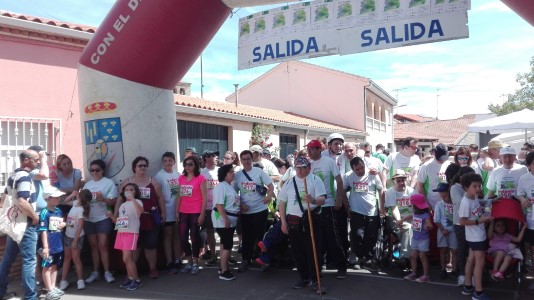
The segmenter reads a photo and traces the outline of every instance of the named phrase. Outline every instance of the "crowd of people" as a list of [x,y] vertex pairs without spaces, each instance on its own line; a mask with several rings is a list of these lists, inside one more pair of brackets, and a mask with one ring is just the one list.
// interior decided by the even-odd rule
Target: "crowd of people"
[[[426,156],[420,155],[417,139],[408,137],[402,141],[398,152],[390,152],[379,143],[374,153],[369,143],[346,142],[341,134],[333,133],[324,141],[312,140],[301,150],[282,158],[273,158],[268,150],[256,144],[241,152],[227,151],[219,161],[220,151],[205,150],[200,156],[194,147],[187,147],[182,163],[177,163],[175,153],[165,152],[161,158],[161,169],[155,174],[148,174],[149,159],[140,155],[131,162],[132,176],[123,179],[118,187],[105,175],[106,163],[102,160],[90,161],[88,169],[92,180],[84,181],[80,170],[73,167],[72,159],[62,153],[56,160],[52,177],[46,154],[40,146],[33,146],[20,153],[20,166],[8,180],[9,192],[19,200],[19,207],[29,220],[20,244],[8,237],[4,254],[0,263],[0,297],[7,298],[9,271],[18,253],[22,256],[22,283],[25,299],[38,299],[37,281],[43,283],[47,299],[60,299],[69,285],[70,264],[74,265],[77,289],[84,289],[86,285],[102,278],[110,284],[115,281],[110,260],[110,243],[114,240],[113,248],[121,252],[127,276],[119,287],[132,292],[142,286],[137,263],[142,251],[147,261],[149,278],[158,279],[158,248],[162,246],[167,274],[199,274],[201,260],[207,265],[219,265],[218,278],[222,280],[237,279],[230,266],[238,263],[232,256],[236,233],[241,258],[237,271],[243,274],[255,263],[263,270],[268,269],[276,246],[285,243],[289,245],[299,278],[291,287],[297,289],[312,287],[319,295],[328,292],[319,275],[324,266],[337,270],[336,279],[346,279],[348,267],[374,270],[380,266],[375,253],[380,227],[387,226],[394,230],[398,239],[398,263],[411,269],[404,279],[425,283],[431,280],[429,266],[433,259],[441,266],[440,278],[456,277],[462,293],[476,299],[489,299],[482,286],[486,254],[494,257],[489,276],[497,281],[504,279],[514,258],[523,260],[534,252],[534,153],[530,144],[525,144],[520,154],[497,139],[479,151],[477,146],[453,148],[438,143]],[[514,233],[508,232],[506,220],[492,218],[491,206],[503,199],[516,199],[524,210],[526,222]],[[85,279],[80,255],[85,244],[90,247],[92,270]],[[219,256],[216,250],[217,236],[219,241]],[[61,268],[61,280],[56,279]]]

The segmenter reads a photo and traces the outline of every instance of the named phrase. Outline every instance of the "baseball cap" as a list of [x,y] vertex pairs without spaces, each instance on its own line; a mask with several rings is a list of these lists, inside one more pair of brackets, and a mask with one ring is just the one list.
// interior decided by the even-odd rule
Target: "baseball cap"
[[65,195],[65,193],[53,186],[49,186],[44,190],[43,194],[43,198],[46,199],[47,199],[50,197],[59,197],[63,195]]
[[445,192],[449,191],[449,184],[444,182],[442,182],[438,184],[437,188],[432,190],[434,192]]
[[426,201],[424,196],[420,194],[414,194],[410,196],[410,203],[420,209],[424,209],[429,207]]
[[333,133],[329,135],[327,139],[327,142],[329,145],[331,141],[335,139],[340,139],[343,143],[344,141],[344,136],[339,133]]
[[191,151],[193,153],[197,153],[196,148],[194,147],[188,146],[186,149],[186,151]]
[[496,139],[494,140],[490,140],[488,144],[488,149],[493,149],[500,148],[504,147],[504,145],[502,141]]
[[307,158],[303,156],[299,156],[295,161],[295,167],[307,167],[311,165],[311,163]]
[[267,149],[263,149],[262,154],[263,155],[271,155],[270,151]]
[[202,153],[202,157],[210,157],[211,155],[215,155],[219,156],[220,152],[218,151],[206,150]]
[[393,174],[392,178],[398,178],[402,177],[406,178],[407,176],[404,170],[400,169],[395,169]]
[[257,145],[252,145],[249,150],[252,152],[257,152],[261,153],[263,152],[263,148],[261,146]]
[[436,149],[434,153],[434,157],[438,160],[440,161],[444,161],[448,160],[448,153],[447,148],[444,144],[440,143],[436,146]]
[[505,147],[504,147],[500,149],[499,155],[516,155],[516,153],[515,149],[509,146]]
[[305,146],[309,147],[322,148],[322,143],[318,140],[312,140]]

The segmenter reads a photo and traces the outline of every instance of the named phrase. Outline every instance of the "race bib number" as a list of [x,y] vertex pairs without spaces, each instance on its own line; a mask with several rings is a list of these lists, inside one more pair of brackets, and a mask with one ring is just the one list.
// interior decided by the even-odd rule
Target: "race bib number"
[[59,224],[64,220],[60,217],[50,217],[49,220],[49,225],[48,230],[53,231],[58,231],[59,229],[58,230]]
[[481,206],[480,206],[475,209],[471,211],[471,216],[475,217],[477,220],[484,212],[484,208]]
[[452,217],[453,211],[453,205],[451,204],[446,204],[444,205],[446,216],[448,217],[450,214]]
[[233,206],[238,207],[239,207],[241,202],[240,196],[236,196],[235,199],[235,205]]
[[353,190],[354,192],[367,193],[369,189],[368,184],[368,182],[353,182]]
[[255,182],[251,181],[241,182],[242,188],[245,191],[256,191],[256,186]]
[[193,186],[191,185],[183,185],[181,186],[180,187],[180,195],[182,196],[186,196],[191,197],[193,192]]
[[117,217],[115,229],[127,229],[128,227],[129,220],[127,216]]
[[140,198],[145,199],[150,199],[150,197],[151,193],[150,188],[145,187],[141,187],[139,188],[140,192]]
[[219,180],[214,180],[210,179],[212,180],[207,180],[207,187],[208,189],[212,189],[216,186],[217,186],[219,182],[217,181]]
[[439,173],[438,174],[438,183],[447,182],[446,180],[446,176],[444,172],[443,173],[441,172]]
[[407,197],[402,197],[404,198],[398,198],[397,200],[398,206],[407,207],[411,206],[410,201],[411,200]]
[[97,201],[97,192],[93,192],[91,193],[92,195],[92,199],[93,203],[95,201]]
[[76,226],[75,225],[75,218],[73,217],[67,217],[67,226],[72,227]]
[[412,222],[412,230],[415,231],[421,232],[422,228],[422,223],[423,219],[421,218],[413,217]]

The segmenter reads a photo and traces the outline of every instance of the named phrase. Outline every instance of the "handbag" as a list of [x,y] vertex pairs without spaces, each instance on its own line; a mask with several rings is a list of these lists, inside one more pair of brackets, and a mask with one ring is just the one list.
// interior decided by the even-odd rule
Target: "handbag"
[[[256,192],[262,196],[265,196],[267,194],[267,190],[268,190],[264,185],[260,185],[256,184]],[[253,181],[244,169],[242,171],[244,175],[245,175],[248,180],[253,182]]]
[[28,218],[22,211],[18,206],[18,198],[12,196],[17,194],[14,184],[15,180],[13,180],[13,186],[7,186],[7,194],[4,195],[4,199],[2,207],[0,210],[0,230],[12,238],[15,242],[20,243],[24,235],[27,226]]
[[163,222],[161,214],[158,208],[154,206],[151,208],[151,212],[150,212],[152,220],[155,226],[159,226],[162,225],[162,221]]

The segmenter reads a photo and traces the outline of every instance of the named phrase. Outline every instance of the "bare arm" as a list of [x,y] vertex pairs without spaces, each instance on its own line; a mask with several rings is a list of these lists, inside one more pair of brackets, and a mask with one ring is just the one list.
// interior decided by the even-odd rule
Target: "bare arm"
[[47,180],[49,177],[49,169],[47,161],[47,157],[45,151],[41,151],[39,152],[40,162],[39,173],[35,174],[35,177],[34,175],[33,179],[38,180]]
[[335,203],[334,208],[337,209],[341,208],[343,205],[343,201],[345,192],[343,190],[343,181],[341,175],[338,174],[335,178],[337,190],[336,200]]
[[30,217],[33,221],[32,223],[33,225],[37,225],[39,221],[39,217],[34,210],[32,206],[25,198],[19,197],[18,200],[19,201],[18,206],[26,216]]
[[156,192],[156,195],[158,200],[158,204],[163,222],[167,221],[166,220],[166,208],[163,195],[162,192],[161,185],[155,179],[152,183]]

